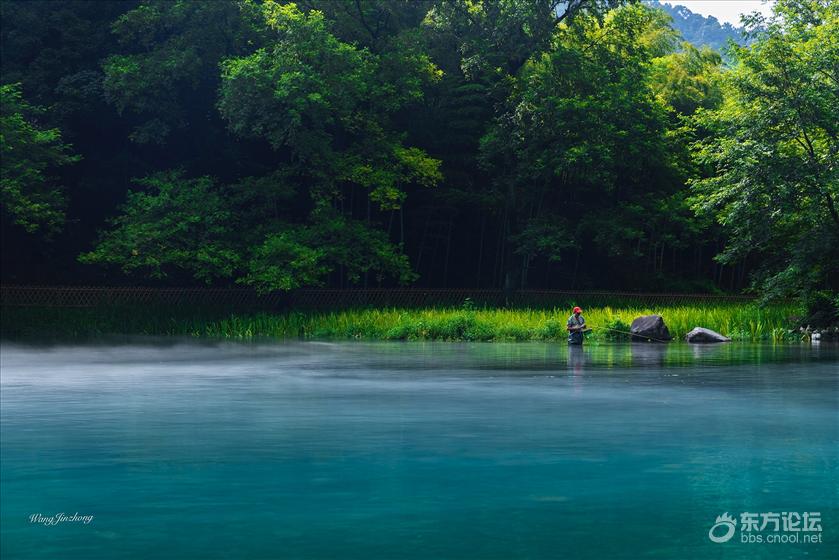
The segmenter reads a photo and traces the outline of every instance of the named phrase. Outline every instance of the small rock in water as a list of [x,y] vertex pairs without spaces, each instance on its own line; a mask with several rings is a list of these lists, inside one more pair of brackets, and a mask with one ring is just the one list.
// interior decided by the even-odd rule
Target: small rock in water
[[729,342],[732,340],[712,330],[700,327],[696,327],[686,335],[686,341],[690,343],[710,343]]
[[633,320],[630,330],[632,334],[632,340],[651,341],[668,341],[672,339],[668,329],[660,315],[649,315],[639,317]]

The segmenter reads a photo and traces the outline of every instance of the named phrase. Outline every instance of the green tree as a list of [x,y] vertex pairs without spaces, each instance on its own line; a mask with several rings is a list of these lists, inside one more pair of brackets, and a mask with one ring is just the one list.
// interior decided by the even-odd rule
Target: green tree
[[110,221],[113,229],[104,233],[94,250],[80,256],[81,262],[118,265],[124,273],[137,273],[160,279],[185,273],[207,283],[219,278],[230,278],[238,266],[240,258],[233,242],[235,238],[229,206],[217,184],[209,177],[187,179],[178,171],[159,173],[135,182],[145,190],[129,192],[121,214]]
[[487,73],[501,77],[514,76],[530,57],[549,48],[550,42],[557,25],[562,22],[571,20],[578,14],[601,16],[609,9],[622,4],[626,0],[444,0],[437,2],[426,18],[427,24],[440,31],[454,35],[460,46],[462,67],[466,75],[472,77]]
[[349,0],[345,1],[323,0],[301,0],[296,3],[302,12],[320,11],[330,23],[332,33],[344,42],[368,49],[375,53],[382,53],[399,48],[396,43],[414,47],[418,38],[418,27],[434,3],[434,0]]
[[293,226],[266,236],[263,242],[252,250],[246,273],[238,282],[255,286],[259,291],[287,290],[299,287],[322,285],[330,271],[340,268],[352,283],[357,283],[363,275],[373,271],[379,281],[386,276],[393,276],[401,283],[408,283],[416,278],[406,257],[390,241],[384,232],[367,226],[363,221],[350,219],[329,209],[323,209],[311,224]]
[[[438,79],[440,73],[423,52],[396,48],[378,54],[342,41],[331,32],[322,11],[302,12],[295,4],[264,3],[265,25],[273,36],[269,45],[246,57],[231,58],[223,61],[219,108],[232,131],[241,136],[265,139],[278,153],[287,154],[279,172],[300,182],[312,205],[308,228],[294,238],[312,243],[340,225],[346,228],[343,236],[329,234],[342,250],[323,251],[318,257],[339,266],[350,281],[357,281],[356,269],[385,271],[407,281],[406,261],[385,248],[385,238],[371,230],[361,233],[362,223],[335,214],[347,193],[359,188],[367,192],[368,198],[381,211],[399,210],[405,198],[405,185],[433,186],[440,181],[439,161],[428,156],[423,150],[403,143],[404,134],[395,127],[392,116],[406,105],[423,97],[423,85]],[[267,239],[268,248],[280,246],[287,250],[288,232]],[[348,259],[338,256],[344,252],[366,248],[366,255]],[[267,250],[264,242],[254,263],[262,263]],[[263,272],[246,278],[270,283]],[[371,210],[368,205],[366,228],[376,227],[370,222]]]
[[[361,188],[380,212],[401,208],[406,185],[432,186],[440,181],[439,161],[403,141],[404,135],[392,121],[394,113],[423,95],[423,85],[439,78],[439,72],[421,50],[385,43],[380,54],[342,41],[333,34],[322,12],[268,1],[259,6],[262,22],[256,30],[266,43],[249,55],[226,57],[221,63],[218,108],[231,131],[239,136],[264,141],[275,151],[274,164],[256,175],[226,183],[204,176],[192,180],[182,173],[158,173],[139,182],[147,191],[132,193],[108,232],[103,233],[95,250],[81,257],[84,262],[118,265],[125,272],[165,277],[178,270],[208,282],[226,278],[267,290],[322,284],[332,274],[353,283],[370,274],[379,279],[388,276],[405,283],[415,277],[405,256],[373,219],[370,205],[364,220],[342,210],[345,194]],[[158,45],[157,29],[161,22],[159,10],[188,9],[177,4],[148,4],[120,19],[123,33],[132,40]],[[135,65],[137,57],[110,58],[109,75],[144,77],[142,70],[114,74],[116,66]],[[141,99],[149,103],[167,92],[148,93],[149,83],[135,83]],[[173,54],[170,45],[152,49]]]
[[3,23],[0,34],[3,55],[0,59],[0,68],[5,83],[20,82],[30,101],[36,105],[55,106],[52,112],[60,118],[62,128],[68,124],[66,120],[78,113],[98,112],[101,120],[102,107],[97,104],[101,97],[102,86],[101,59],[114,51],[116,44],[109,25],[122,14],[136,7],[137,0],[7,0],[0,4],[0,17]]
[[187,0],[148,0],[118,17],[111,28],[126,52],[109,56],[103,62],[105,95],[120,114],[130,115],[135,123],[131,137],[136,143],[167,143],[173,133],[188,134],[194,143],[196,134],[216,133],[212,109],[219,80],[218,64],[225,57],[252,52],[261,41],[257,27],[259,5],[247,0],[240,2],[225,0],[202,2]]
[[710,175],[693,183],[694,207],[699,213],[713,216],[728,235],[728,243],[717,259],[726,263],[752,259],[760,263],[752,286],[767,297],[809,292],[814,289],[839,286],[839,168],[837,164],[839,125],[839,75],[836,63],[839,58],[839,4],[826,0],[779,0],[769,21],[752,20],[752,26],[766,25],[751,48],[734,48],[735,67],[724,76],[725,102],[718,110],[697,112],[696,126],[709,134],[696,144],[696,156],[701,165],[709,167]]
[[63,188],[53,174],[58,167],[78,161],[80,157],[71,153],[71,147],[63,142],[60,130],[56,128],[44,128],[37,119],[46,112],[44,108],[30,105],[22,96],[20,84],[0,85],[0,153],[3,157],[0,178],[0,191],[4,215],[31,234],[37,232],[49,237],[61,230],[64,224],[66,203]]
[[439,181],[439,162],[426,156],[422,150],[402,145],[400,135],[389,123],[389,116],[407,103],[421,97],[423,80],[434,80],[439,75],[429,59],[420,53],[409,53],[399,58],[398,67],[391,60],[342,42],[329,32],[323,13],[316,11],[303,13],[293,4],[265,3],[266,24],[278,37],[271,47],[260,49],[249,57],[227,59],[223,64],[222,84],[219,108],[232,130],[240,135],[266,139],[274,149],[287,148],[291,153],[292,163],[307,172],[314,185],[313,196],[318,204],[333,198],[340,182],[354,183],[367,189],[372,200],[385,209],[398,208],[405,197],[400,185],[411,182],[432,185]]
[[651,75],[651,86],[659,98],[680,115],[692,115],[698,108],[715,109],[722,103],[723,97],[721,81],[721,69],[722,59],[720,55],[708,47],[698,49],[689,43],[683,43],[681,52],[672,53],[654,60]]
[[135,182],[142,190],[130,192],[120,214],[111,221],[111,228],[103,233],[95,249],[81,256],[82,263],[116,265],[125,273],[164,279],[184,280],[193,277],[207,283],[227,279],[255,286],[261,291],[286,290],[309,285],[320,285],[336,267],[343,267],[350,280],[357,282],[363,273],[374,272],[379,278],[394,274],[400,281],[407,282],[415,278],[406,259],[382,232],[323,207],[308,224],[295,223],[287,211],[276,207],[289,201],[293,191],[280,186],[284,178],[278,175],[246,179],[235,185],[220,185],[210,177],[186,178],[181,171],[161,172]]
[[[525,283],[530,260],[539,255],[557,261],[570,247],[578,250],[591,244],[606,257],[632,259],[639,256],[641,243],[658,252],[665,241],[662,232],[651,229],[652,216],[660,212],[660,199],[670,197],[680,185],[665,136],[667,121],[664,106],[653,97],[648,83],[653,60],[671,50],[674,38],[665,14],[638,4],[612,10],[602,20],[591,14],[581,14],[558,28],[550,50],[532,58],[523,67],[507,105],[507,109],[484,138],[482,146],[484,164],[494,170],[496,188],[505,192],[506,229],[509,233],[508,264],[515,284]],[[521,254],[521,261],[514,264],[512,254]],[[533,243],[534,236],[542,238],[540,243]]]

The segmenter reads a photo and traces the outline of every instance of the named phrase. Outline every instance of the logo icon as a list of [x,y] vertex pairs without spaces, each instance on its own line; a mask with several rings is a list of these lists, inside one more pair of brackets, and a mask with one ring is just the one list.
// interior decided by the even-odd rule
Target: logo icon
[[[711,541],[718,543],[724,543],[730,540],[734,534],[736,526],[736,520],[726,512],[724,514],[716,518],[716,522],[709,531],[708,535]],[[721,533],[723,527],[725,532]]]

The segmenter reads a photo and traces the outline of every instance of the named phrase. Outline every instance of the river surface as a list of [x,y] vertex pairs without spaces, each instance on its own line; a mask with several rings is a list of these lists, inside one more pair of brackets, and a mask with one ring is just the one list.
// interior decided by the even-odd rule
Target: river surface
[[[22,346],[4,342],[0,356],[0,557],[6,559],[548,559],[839,558],[839,351],[836,346],[778,346],[734,344],[720,346],[596,345],[570,349],[563,344],[355,343],[298,342],[241,344],[142,339],[70,346]],[[713,525],[726,513],[735,523]],[[743,521],[756,514],[757,526]]]

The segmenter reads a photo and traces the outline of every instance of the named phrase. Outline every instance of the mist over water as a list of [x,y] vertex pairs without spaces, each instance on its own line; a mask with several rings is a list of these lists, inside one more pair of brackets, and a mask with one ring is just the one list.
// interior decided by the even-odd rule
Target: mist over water
[[[142,339],[76,346],[22,346],[3,343],[0,355],[0,551],[4,558],[826,558],[839,554],[839,352],[836,347],[744,345],[705,346],[625,344],[569,348],[562,344],[358,343],[307,342],[242,344]],[[710,542],[707,532],[721,513],[821,511],[823,543],[755,544]],[[93,515],[91,522],[31,523],[32,514],[50,515]]]

